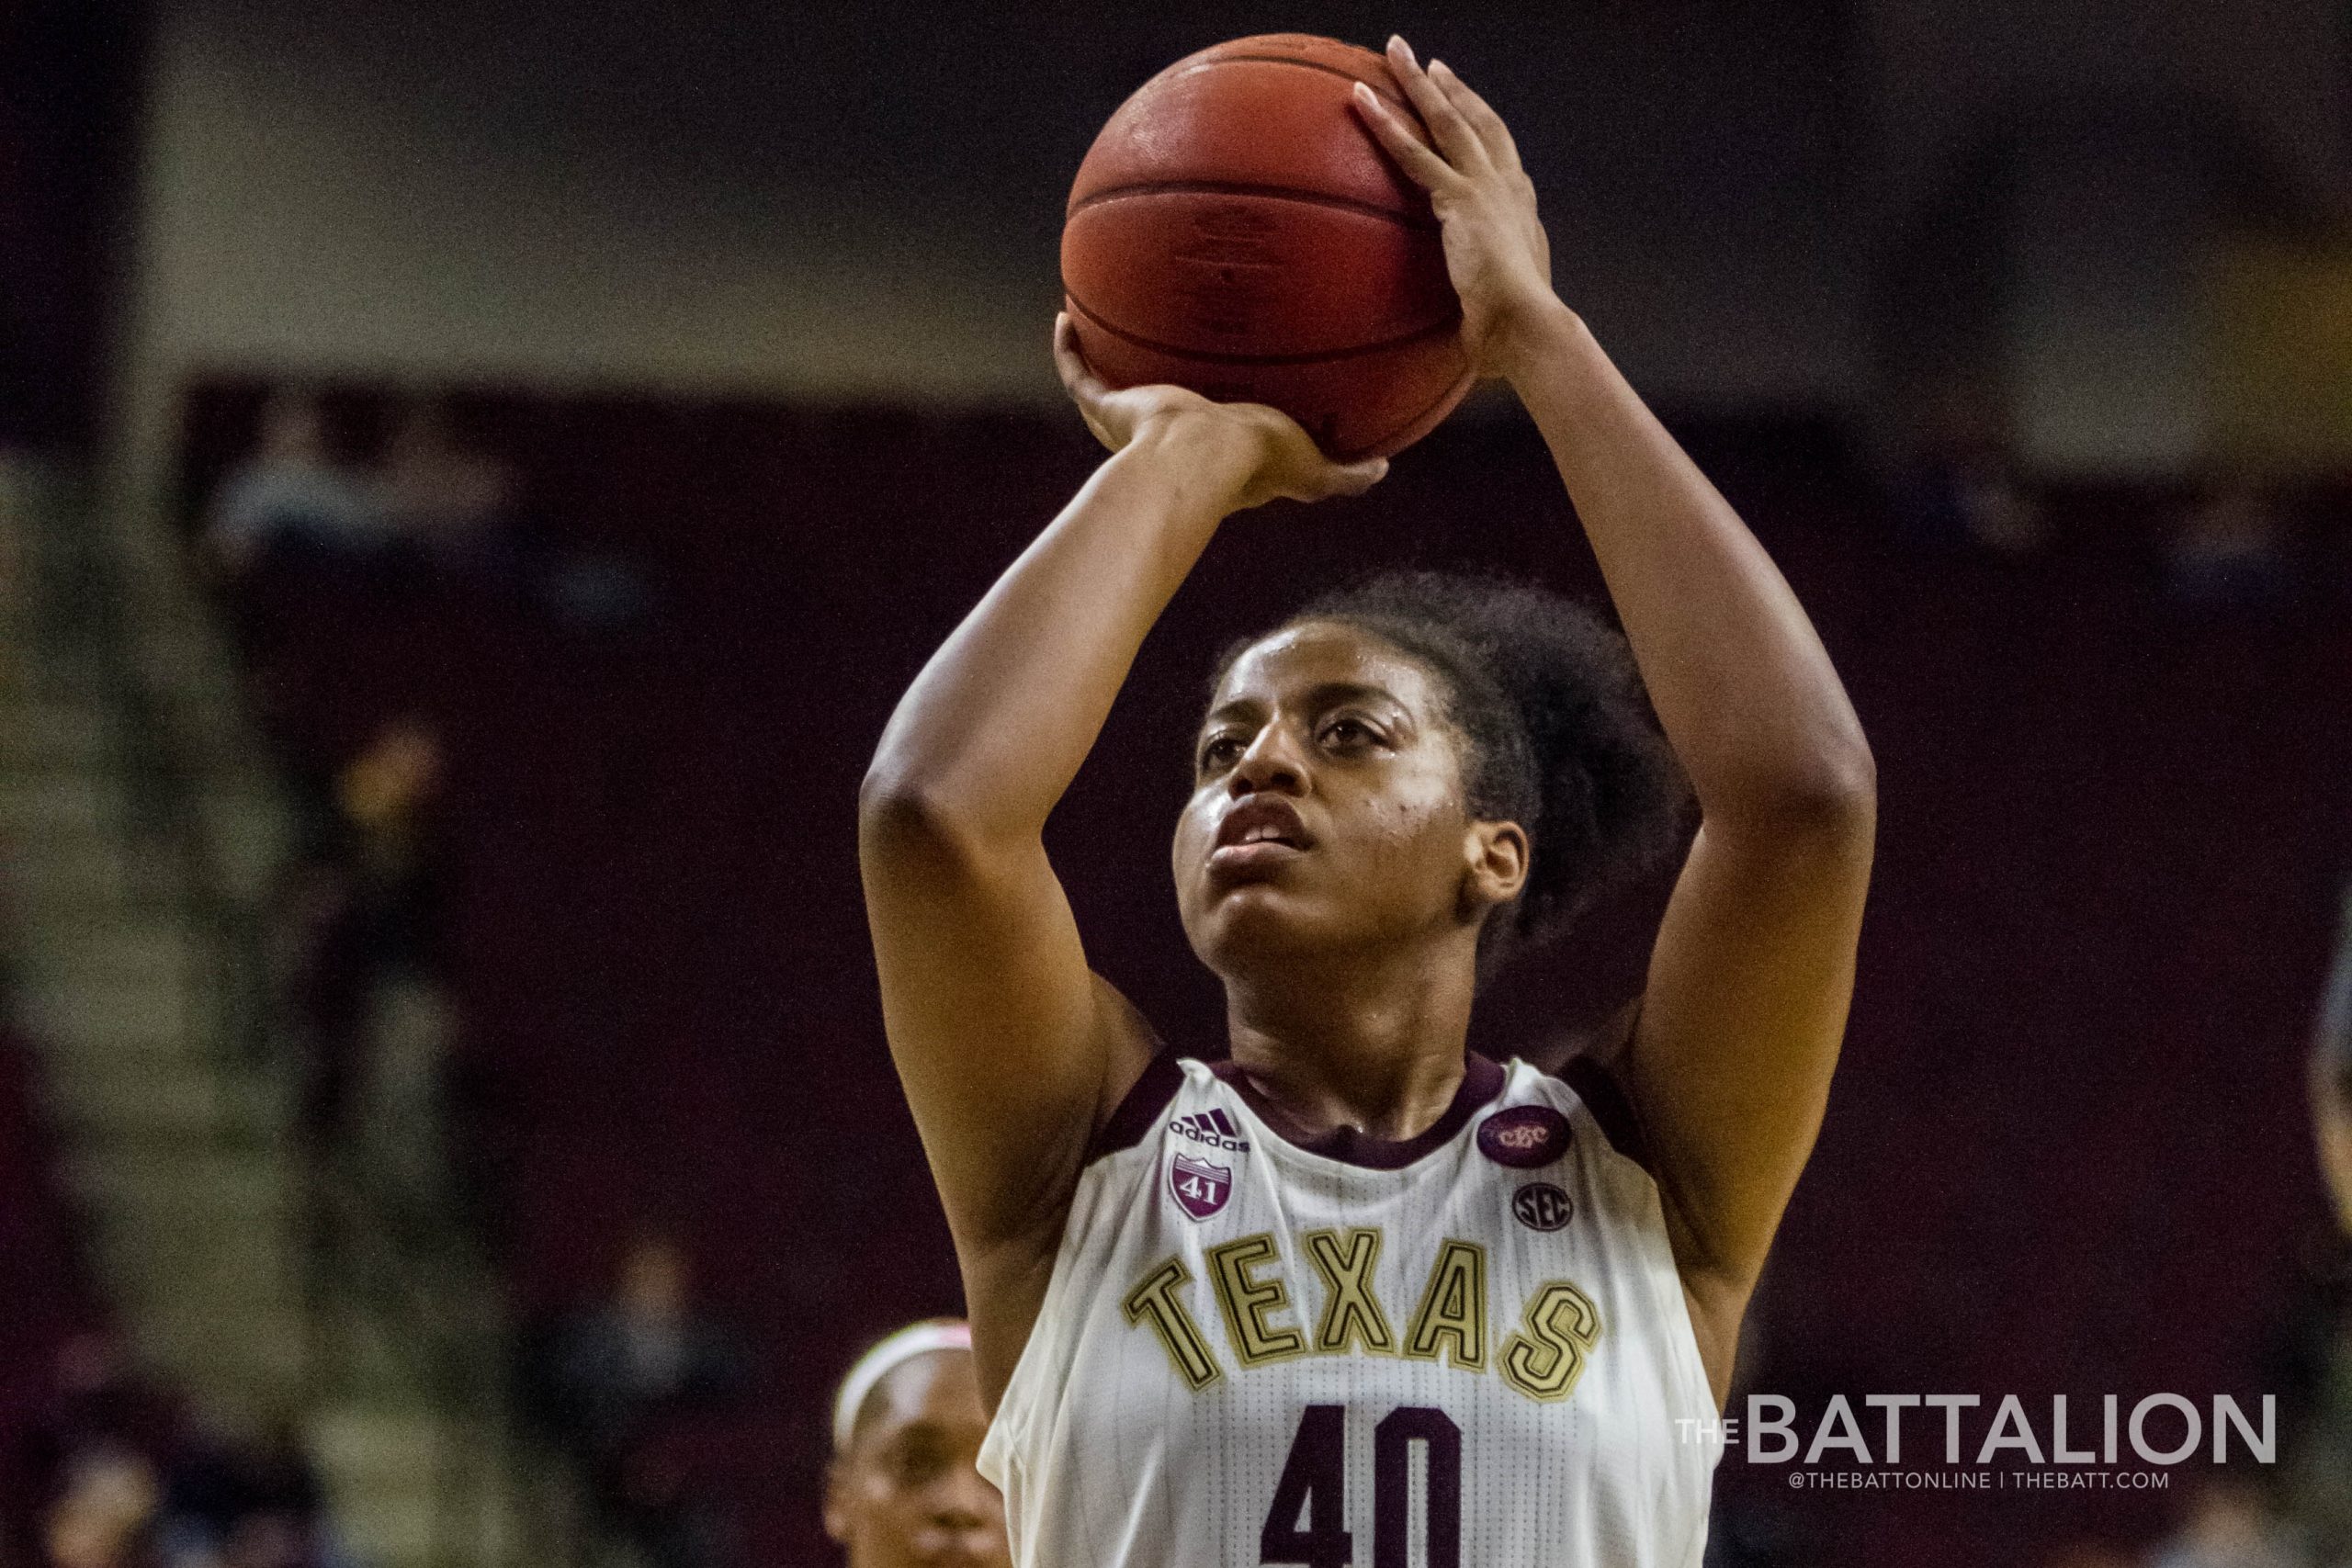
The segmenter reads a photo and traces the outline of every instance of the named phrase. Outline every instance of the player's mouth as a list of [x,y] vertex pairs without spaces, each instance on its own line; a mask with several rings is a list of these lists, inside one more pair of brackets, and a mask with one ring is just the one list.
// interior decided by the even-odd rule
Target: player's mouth
[[1278,795],[1253,795],[1229,808],[1220,821],[1207,863],[1211,873],[1234,875],[1277,867],[1312,849],[1314,842],[1294,806]]

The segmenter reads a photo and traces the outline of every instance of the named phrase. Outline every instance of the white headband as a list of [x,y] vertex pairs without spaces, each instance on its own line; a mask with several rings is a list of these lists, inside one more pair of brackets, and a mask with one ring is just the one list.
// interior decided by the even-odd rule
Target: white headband
[[852,1444],[860,1411],[877,1385],[894,1368],[917,1356],[945,1349],[969,1350],[971,1343],[969,1325],[958,1319],[934,1319],[914,1323],[888,1336],[864,1354],[843,1379],[834,1404],[832,1428],[834,1451],[845,1452]]

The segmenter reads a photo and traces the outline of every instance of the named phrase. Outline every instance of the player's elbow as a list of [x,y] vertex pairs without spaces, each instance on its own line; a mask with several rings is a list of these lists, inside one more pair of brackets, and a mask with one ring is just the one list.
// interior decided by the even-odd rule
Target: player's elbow
[[1858,731],[1849,742],[1826,752],[1803,780],[1802,787],[1793,793],[1793,810],[1803,818],[1843,833],[1868,836],[1874,831],[1877,806],[1877,775],[1874,756]]
[[858,805],[858,836],[861,860],[868,865],[918,861],[933,863],[971,856],[987,836],[985,823],[970,803],[935,779],[877,761],[861,783]]
[[1721,803],[1708,802],[1707,818],[1720,829],[1736,826],[1776,838],[1834,842],[1867,849],[1874,840],[1877,807],[1877,780],[1874,758],[1858,732],[1850,739],[1815,749],[1796,762],[1743,781],[1741,786],[1724,792]]
[[935,787],[905,771],[877,760],[868,770],[861,783],[858,798],[858,829],[862,854],[910,844],[943,834],[952,815],[944,807]]

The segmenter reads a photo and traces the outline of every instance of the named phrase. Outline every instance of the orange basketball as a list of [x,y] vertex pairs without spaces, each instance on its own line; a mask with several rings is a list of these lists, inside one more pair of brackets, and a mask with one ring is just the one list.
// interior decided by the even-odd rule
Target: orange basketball
[[1184,58],[1150,79],[1112,116],[1081,164],[1069,201],[1061,249],[1063,285],[1082,354],[1113,387],[1170,381],[1219,400],[1266,402],[1295,417],[1330,457],[1344,461],[1397,452],[1432,429],[1467,392],[1474,374],[1459,342],[1460,305],[1446,271],[1439,227],[1425,193],[1390,162],[1349,101],[1356,82],[1367,83],[1419,128],[1384,56],[1313,34],[1274,34],[1234,39]]

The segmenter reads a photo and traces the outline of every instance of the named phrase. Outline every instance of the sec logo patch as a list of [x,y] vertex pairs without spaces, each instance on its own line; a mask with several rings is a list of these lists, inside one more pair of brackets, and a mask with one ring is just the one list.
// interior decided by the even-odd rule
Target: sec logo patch
[[1515,1216],[1529,1228],[1543,1232],[1557,1231],[1568,1224],[1574,1213],[1572,1201],[1561,1189],[1549,1183],[1538,1182],[1521,1187],[1514,1194],[1511,1206]]
[[1510,1168],[1533,1168],[1554,1162],[1568,1150],[1572,1130],[1566,1115],[1549,1106],[1523,1104],[1497,1112],[1479,1126],[1477,1146],[1487,1158]]

